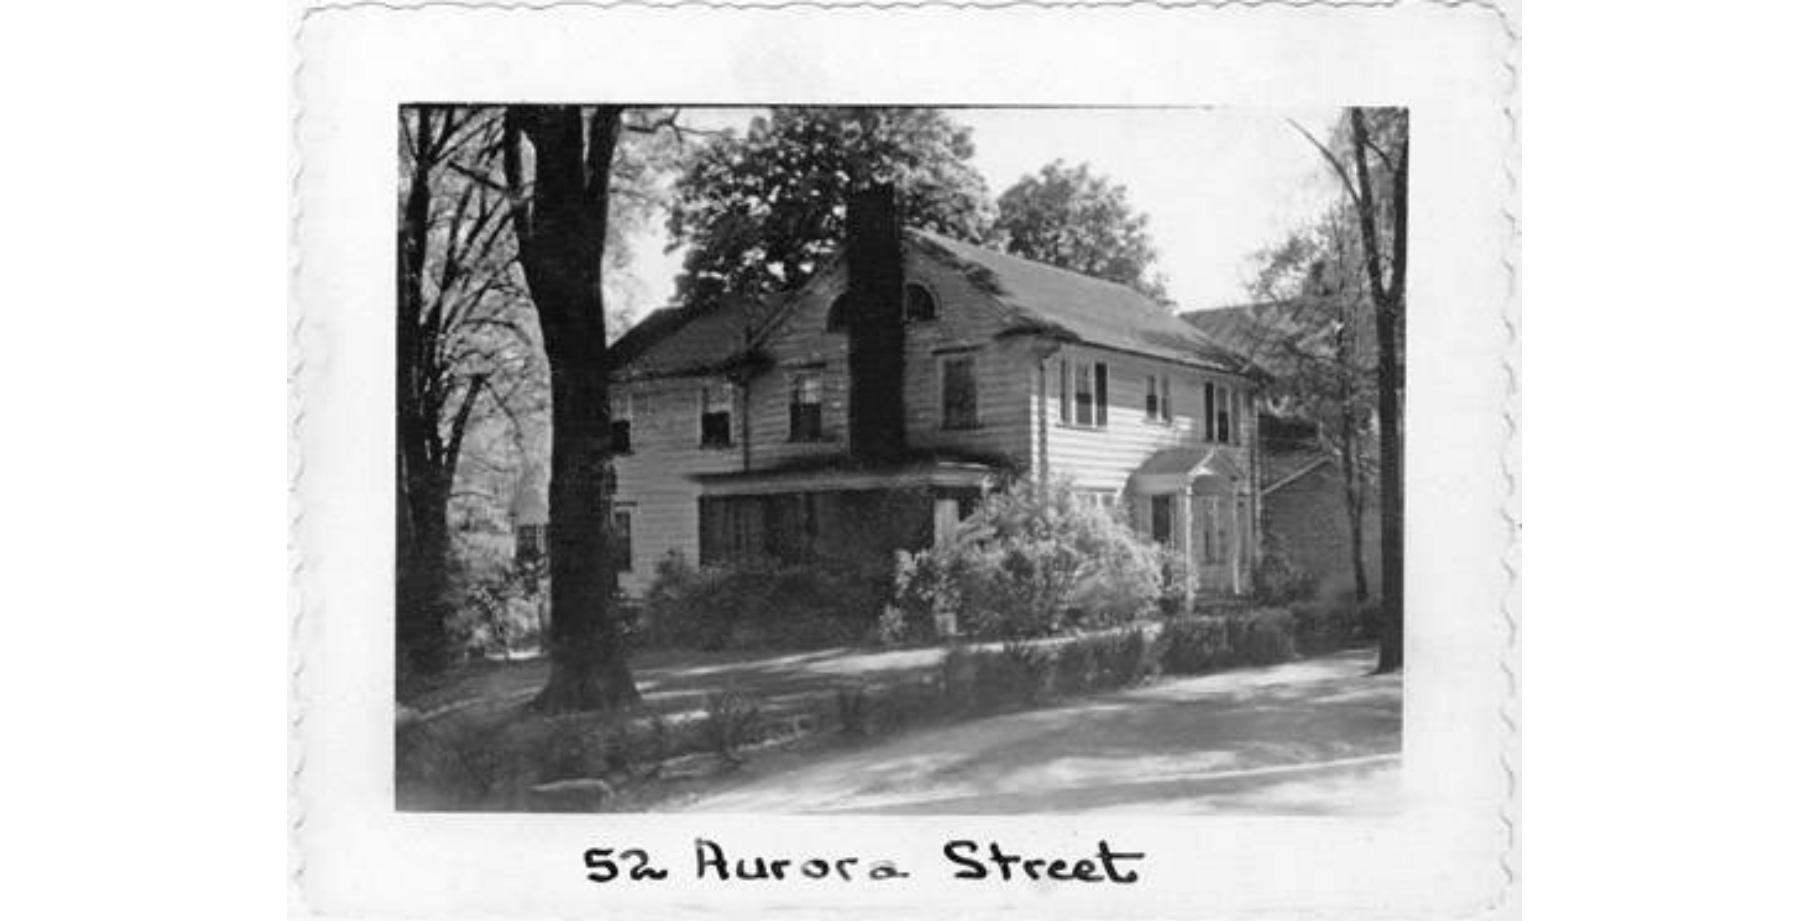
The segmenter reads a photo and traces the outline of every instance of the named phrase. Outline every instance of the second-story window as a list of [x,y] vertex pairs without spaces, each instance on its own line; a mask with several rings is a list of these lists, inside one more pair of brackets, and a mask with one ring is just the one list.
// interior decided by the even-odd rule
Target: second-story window
[[732,423],[733,411],[733,389],[725,384],[713,384],[703,387],[701,392],[700,443],[703,448],[725,448],[733,445]]
[[1145,401],[1146,418],[1150,421],[1172,422],[1171,380],[1165,375],[1150,375],[1147,379],[1147,389]]
[[975,373],[975,356],[971,353],[944,355],[940,361],[941,375],[942,427],[946,429],[959,429],[978,427],[977,388]]
[[632,434],[634,401],[630,392],[619,392],[610,394],[610,445],[612,454],[632,454]]
[[1233,390],[1230,409],[1229,430],[1229,442],[1234,445],[1240,445],[1242,440],[1241,433],[1243,413],[1246,395],[1242,390]]
[[789,409],[790,441],[820,441],[823,436],[821,404],[822,400],[822,376],[819,370],[796,371],[792,376]]
[[1208,420],[1214,431],[1214,440],[1223,443],[1229,443],[1232,438],[1232,408],[1234,393],[1229,387],[1218,387],[1213,413]]
[[1108,390],[1108,370],[1104,363],[1081,362],[1074,365],[1073,373],[1074,395],[1073,424],[1090,427],[1106,427],[1109,401]]

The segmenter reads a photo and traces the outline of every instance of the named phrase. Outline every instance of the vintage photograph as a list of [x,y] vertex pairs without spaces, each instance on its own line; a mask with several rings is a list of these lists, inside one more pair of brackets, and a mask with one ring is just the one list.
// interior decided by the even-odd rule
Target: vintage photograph
[[1401,808],[1404,583],[1403,478],[1410,117],[1407,108],[754,106],[414,102],[396,109],[394,805],[398,811],[1391,816]]

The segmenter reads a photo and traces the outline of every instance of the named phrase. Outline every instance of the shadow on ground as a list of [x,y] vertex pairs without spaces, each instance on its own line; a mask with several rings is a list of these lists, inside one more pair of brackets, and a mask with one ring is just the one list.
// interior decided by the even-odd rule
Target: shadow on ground
[[1401,676],[1369,676],[1374,652],[1357,650],[1320,659],[1162,682],[1050,709],[1021,712],[903,735],[865,749],[793,763],[779,757],[745,782],[684,805],[687,810],[711,812],[981,814],[1118,811],[1176,813],[1224,812],[1321,815],[1389,813],[1397,807],[1401,706]]

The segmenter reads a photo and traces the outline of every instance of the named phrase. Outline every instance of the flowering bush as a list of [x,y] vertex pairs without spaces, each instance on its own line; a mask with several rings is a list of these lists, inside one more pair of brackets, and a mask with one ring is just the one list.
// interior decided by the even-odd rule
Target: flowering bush
[[900,554],[895,571],[894,604],[881,621],[880,635],[894,641],[915,641],[937,636],[939,624],[953,623],[962,635],[975,638],[1030,638],[1074,628],[1096,629],[1121,624],[1153,613],[1165,590],[1160,548],[1138,536],[1111,512],[1084,502],[1064,483],[1041,488],[1022,480],[1010,489],[991,495],[940,545],[912,554]]

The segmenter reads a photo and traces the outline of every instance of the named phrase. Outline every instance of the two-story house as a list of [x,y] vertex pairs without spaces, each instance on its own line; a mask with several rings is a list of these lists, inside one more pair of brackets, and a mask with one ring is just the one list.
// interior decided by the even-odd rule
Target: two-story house
[[1014,477],[1065,478],[1093,502],[1123,507],[1136,529],[1181,551],[1199,591],[1226,594],[1247,591],[1255,556],[1259,494],[1251,376],[1199,331],[1128,287],[900,226],[891,192],[883,189],[856,196],[850,205],[848,242],[805,286],[770,305],[731,300],[697,309],[660,311],[629,333],[618,348],[612,377],[616,457],[615,525],[629,546],[621,558],[622,584],[631,595],[646,590],[662,557],[674,552],[697,565],[754,553],[832,565],[889,562],[894,550],[923,547],[951,529],[982,494]]

